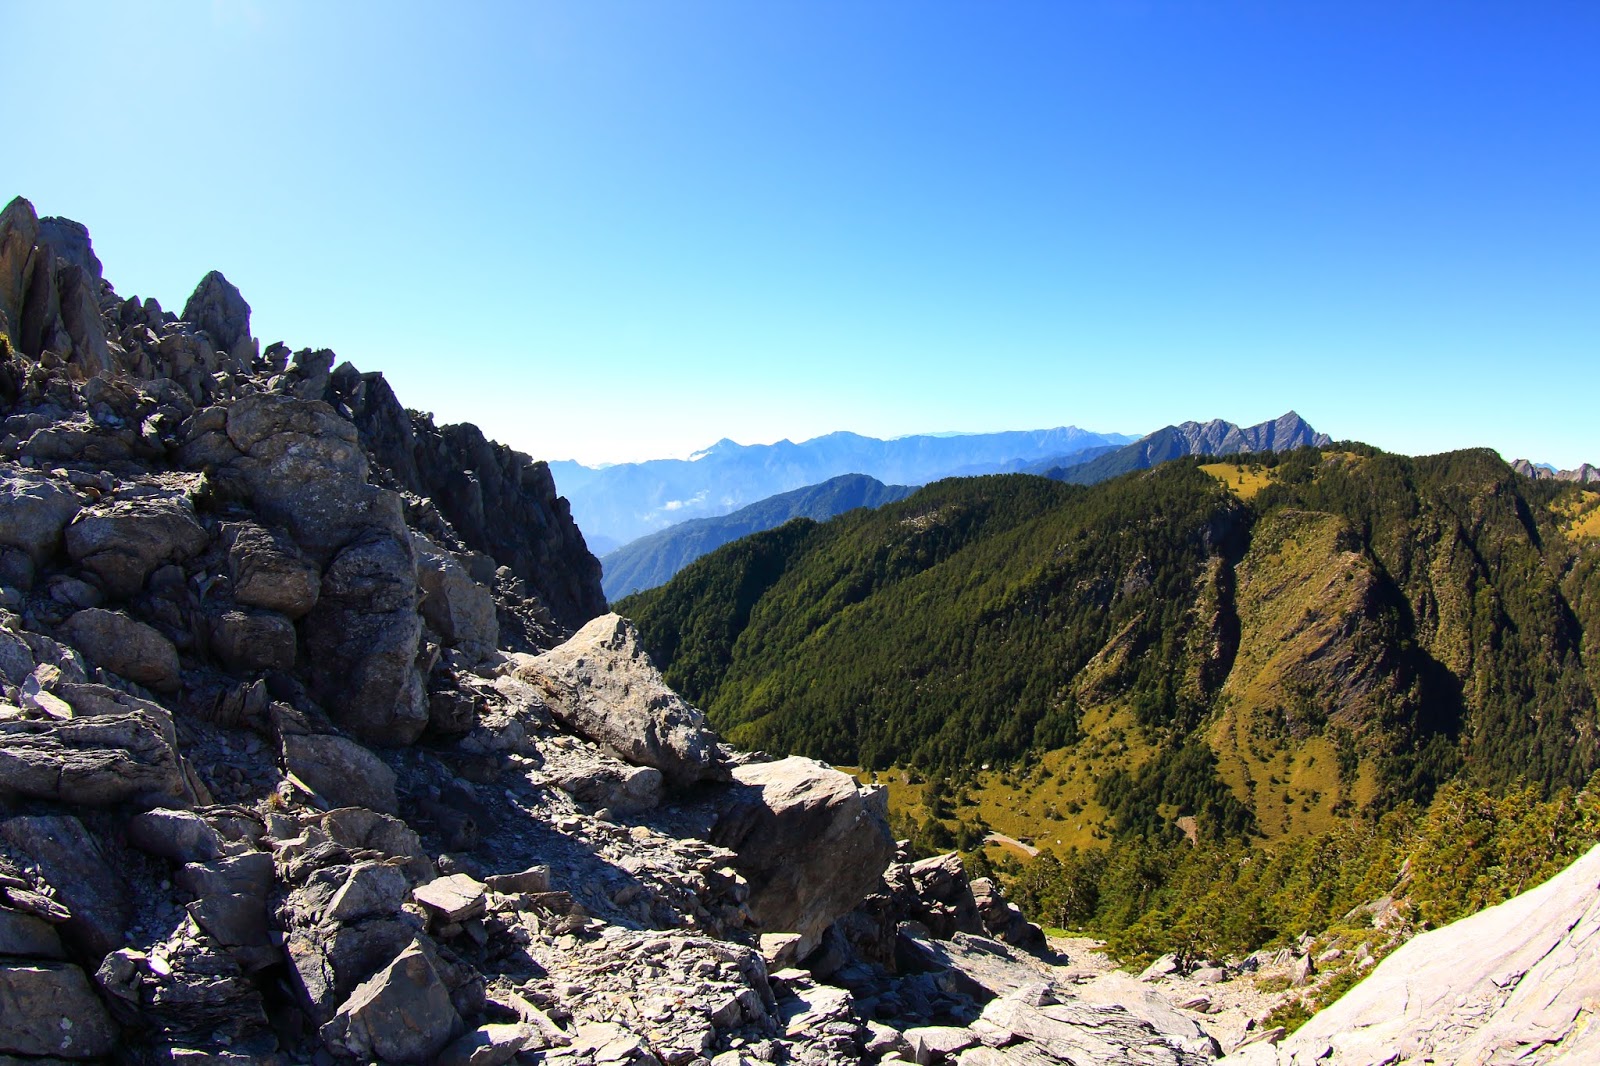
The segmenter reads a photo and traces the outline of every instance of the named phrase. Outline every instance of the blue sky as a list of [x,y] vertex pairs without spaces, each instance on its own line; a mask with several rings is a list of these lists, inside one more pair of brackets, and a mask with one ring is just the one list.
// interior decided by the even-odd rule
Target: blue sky
[[326,348],[389,378],[406,404],[467,421],[539,457],[607,461],[685,454],[725,436],[747,443],[847,429],[875,435],[1061,425],[1139,433],[1187,418],[1256,422],[1294,408],[1325,432],[1415,454],[1478,444],[1563,465],[1600,460],[1594,389],[1600,334],[1600,4],[1074,0],[1069,3],[715,2],[460,4],[243,2],[0,3],[8,43],[0,90],[8,105],[0,191],[86,223],[116,287],[178,307],[206,269],[221,268],[253,304],[258,337]]

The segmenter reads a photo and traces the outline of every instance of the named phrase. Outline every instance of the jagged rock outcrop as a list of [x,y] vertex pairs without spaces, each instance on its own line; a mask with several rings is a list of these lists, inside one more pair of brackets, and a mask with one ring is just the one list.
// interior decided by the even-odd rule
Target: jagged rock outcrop
[[606,610],[605,598],[600,589],[600,566],[587,549],[564,498],[559,497],[546,464],[486,439],[476,426],[465,424],[436,427],[430,415],[403,408],[380,373],[363,374],[344,363],[330,376],[325,397],[356,425],[362,442],[387,485],[410,495],[431,501],[434,510],[421,530],[445,547],[476,555],[488,572],[475,575],[481,581],[495,574],[496,566],[507,567],[506,583],[521,581],[526,602],[520,610],[502,611],[521,623],[505,627],[512,632],[526,632],[534,645],[549,646],[541,635],[558,628],[573,630]]
[[241,294],[219,271],[213,270],[205,275],[186,303],[181,318],[205,331],[219,350],[227,352],[239,366],[249,367],[258,357],[259,346],[250,333],[250,307]]
[[1590,463],[1581,463],[1576,469],[1556,470],[1548,466],[1536,464],[1526,459],[1516,459],[1511,462],[1512,469],[1523,476],[1535,479],[1548,479],[1586,483],[1600,482],[1600,468]]
[[1409,941],[1380,963],[1362,982],[1279,1045],[1252,1045],[1222,1061],[1239,1066],[1448,1062],[1466,1064],[1513,1062],[1577,1064],[1600,1061],[1600,1028],[1592,1023],[1600,990],[1600,847],[1596,847],[1555,878],[1509,901]]

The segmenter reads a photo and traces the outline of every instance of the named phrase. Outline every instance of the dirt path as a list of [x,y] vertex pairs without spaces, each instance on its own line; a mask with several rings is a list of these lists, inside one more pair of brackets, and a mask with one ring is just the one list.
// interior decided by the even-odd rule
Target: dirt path
[[986,842],[1010,847],[1020,851],[1029,858],[1036,857],[1039,853],[1039,848],[1027,844],[1012,837],[999,833],[991,832],[985,838]]

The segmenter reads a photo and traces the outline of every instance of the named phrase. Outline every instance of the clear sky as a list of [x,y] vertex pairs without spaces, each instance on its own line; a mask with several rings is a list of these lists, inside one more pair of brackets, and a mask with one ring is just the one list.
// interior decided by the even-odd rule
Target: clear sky
[[439,4],[214,0],[104,3],[0,1],[3,195],[85,222],[116,287],[178,308],[206,269],[221,268],[252,304],[258,337],[332,349],[364,370],[383,370],[406,404],[467,421],[539,457],[607,461],[685,454],[725,436],[748,443],[848,429],[873,435],[1077,426],[1137,433],[1189,418],[1256,422],[1294,408],[1321,430],[1409,453],[1476,445],[1564,465],[1600,460],[1600,3],[1527,0],[916,2],[781,0]]

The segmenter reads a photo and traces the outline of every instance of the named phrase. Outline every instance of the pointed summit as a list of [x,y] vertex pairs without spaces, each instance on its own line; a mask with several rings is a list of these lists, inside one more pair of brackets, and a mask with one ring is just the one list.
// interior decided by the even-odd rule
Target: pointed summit
[[186,303],[182,315],[183,319],[194,323],[206,332],[217,349],[231,354],[247,367],[254,361],[259,346],[250,333],[250,307],[238,289],[219,271],[213,270],[205,275]]

